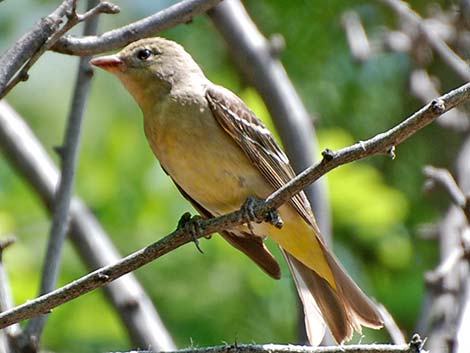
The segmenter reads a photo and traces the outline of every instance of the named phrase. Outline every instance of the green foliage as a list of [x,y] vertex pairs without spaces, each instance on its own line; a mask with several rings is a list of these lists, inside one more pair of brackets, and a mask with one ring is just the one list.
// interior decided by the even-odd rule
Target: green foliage
[[[441,202],[429,202],[421,192],[422,181],[421,168],[426,163],[451,164],[457,142],[449,142],[448,135],[430,127],[399,148],[395,162],[384,156],[348,165],[329,173],[328,180],[334,223],[335,250],[351,274],[368,292],[384,303],[408,333],[413,329],[422,301],[423,271],[430,268],[436,260],[436,246],[417,239],[416,229],[419,224],[436,220],[445,205]],[[383,54],[360,66],[351,59],[340,23],[342,11],[352,8],[358,9],[371,36],[378,36],[377,25],[393,23],[393,16],[374,2],[358,1],[253,1],[246,4],[255,21],[266,35],[278,32],[284,35],[287,44],[282,61],[309,110],[316,116],[321,146],[337,149],[385,130],[418,108],[419,104],[409,98],[406,79],[412,63],[403,55]],[[246,258],[215,235],[211,240],[201,242],[205,253],[201,255],[189,244],[136,272],[153,299],[165,323],[179,346],[219,344],[223,342],[296,342],[296,297],[285,267],[281,281],[272,281]],[[136,105],[115,78],[100,71],[95,78],[85,121],[76,191],[87,203],[125,255],[154,241],[172,231],[182,213],[192,209],[161,170],[149,149],[143,133],[141,114]],[[0,237],[14,232],[19,242],[6,252],[4,260],[9,272],[16,304],[36,296],[43,253],[50,225],[49,218],[28,186],[20,180],[4,159],[0,159]],[[23,115],[52,155],[54,146],[60,145],[74,78],[76,58],[47,53],[32,70],[30,80],[19,85],[8,99]],[[131,345],[120,322],[100,292],[94,292],[55,310],[48,323],[44,339],[45,347],[54,351],[91,352],[129,349]],[[236,91],[273,130],[267,111],[257,93],[246,85],[233,66],[224,44],[206,17],[198,17],[189,25],[180,26],[162,34],[183,43],[213,80]],[[0,15],[0,48],[6,48],[34,22],[35,16],[19,24],[11,20],[20,10],[30,13],[29,2],[22,1],[20,6],[7,1],[3,3]],[[126,24],[155,10],[155,3],[139,1],[123,3],[123,12],[118,16],[104,18],[103,30]],[[64,255],[61,283],[65,283],[88,272],[68,246]],[[368,331],[363,341],[388,340],[384,334]],[[52,4],[44,2],[36,5],[45,15]],[[423,1],[412,4],[419,9]],[[271,245],[280,260],[282,255]],[[445,141],[447,149],[442,148],[441,141]]]

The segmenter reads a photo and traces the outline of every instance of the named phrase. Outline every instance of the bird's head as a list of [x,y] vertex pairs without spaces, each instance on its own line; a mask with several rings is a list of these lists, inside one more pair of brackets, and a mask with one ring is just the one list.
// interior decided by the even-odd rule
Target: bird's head
[[191,81],[194,76],[199,77],[204,77],[202,71],[189,54],[185,51],[183,47],[174,42],[163,38],[156,37],[143,39],[130,44],[118,53],[113,55],[103,56],[92,59],[90,63],[115,75],[120,79],[126,88],[134,97],[142,108],[145,103],[150,99],[154,100],[169,93],[174,86],[184,85]]

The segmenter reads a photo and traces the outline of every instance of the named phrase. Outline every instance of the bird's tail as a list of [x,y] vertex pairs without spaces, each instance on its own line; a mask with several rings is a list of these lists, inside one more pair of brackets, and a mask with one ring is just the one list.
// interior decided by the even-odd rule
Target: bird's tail
[[354,330],[361,333],[361,325],[372,328],[379,328],[383,326],[382,318],[378,312],[375,305],[361,290],[346,273],[338,262],[325,247],[324,252],[333,274],[336,285],[336,290],[331,287],[329,283],[315,272],[286,252],[285,255],[295,281],[296,286],[304,308],[307,336],[311,345],[317,346],[323,338],[326,324],[329,328],[335,340],[340,343],[348,340],[352,337]]

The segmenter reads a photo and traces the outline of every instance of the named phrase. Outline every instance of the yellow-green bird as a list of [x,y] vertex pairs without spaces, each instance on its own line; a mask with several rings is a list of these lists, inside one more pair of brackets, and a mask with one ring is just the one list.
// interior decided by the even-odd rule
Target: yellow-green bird
[[[271,133],[239,97],[230,91],[209,81],[192,57],[177,43],[161,38],[149,38],[134,42],[115,55],[104,56],[93,59],[91,63],[117,76],[138,103],[144,115],[144,129],[151,148],[163,168],[172,179],[182,193],[204,217],[219,216],[239,209],[249,197],[265,198],[295,176],[288,159],[275,141]],[[285,254],[303,304],[308,337],[311,345],[318,345],[323,337],[326,323],[336,341],[341,343],[351,338],[354,330],[361,332],[361,325],[373,328],[381,328],[382,320],[375,306],[344,271],[334,256],[327,248],[317,226],[308,201],[303,193],[299,193],[278,210],[285,225],[280,229],[266,223],[252,225],[252,230],[245,225],[220,233],[228,242],[248,256],[269,275],[276,279],[280,279],[280,267],[263,242],[264,236],[269,236],[281,247]]]

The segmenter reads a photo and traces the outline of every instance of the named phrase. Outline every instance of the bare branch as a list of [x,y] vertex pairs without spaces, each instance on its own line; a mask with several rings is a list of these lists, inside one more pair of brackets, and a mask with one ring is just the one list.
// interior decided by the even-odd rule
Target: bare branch
[[[24,177],[41,199],[48,210],[52,210],[55,189],[59,178],[58,170],[32,132],[17,113],[3,101],[0,101],[0,148],[13,167]],[[105,293],[109,298],[127,329],[135,345],[142,348],[152,347],[157,350],[174,349],[174,344],[158,315],[151,300],[132,274],[120,279],[105,287]],[[92,214],[79,199],[74,198],[71,205],[70,214],[71,221],[70,238],[90,271],[118,261],[121,257],[106,233]]]
[[[411,73],[410,80],[410,89],[412,94],[424,103],[439,95],[439,93],[436,87],[436,83],[424,69],[416,69]],[[470,120],[467,115],[459,109],[454,109],[438,118],[437,123],[444,127],[449,128],[457,132],[464,132],[470,130]]]
[[[29,56],[19,65],[12,66],[18,70],[23,64],[27,59],[27,61],[18,73],[13,77],[15,71],[11,70],[4,78],[0,77],[0,99],[6,96],[11,90],[15,86],[20,82],[28,79],[28,71],[44,53],[48,50],[67,32],[79,23],[100,13],[118,13],[120,8],[107,2],[101,2],[94,8],[82,15],[75,13],[75,6],[76,0],[65,0],[60,7],[61,12],[56,15],[57,9],[52,17],[57,20],[51,28],[52,32],[46,37],[42,34],[32,46],[33,50],[29,51]],[[9,51],[4,55],[6,60],[21,61],[14,55],[8,55]],[[22,42],[25,37],[23,37],[15,44],[14,48],[25,46]],[[42,31],[44,26],[36,26],[32,31]],[[61,28],[62,16],[66,16],[67,21]],[[3,55],[0,59],[0,68],[3,60]],[[39,24],[43,24],[42,20]],[[1,83],[5,80],[4,84]]]
[[470,225],[470,213],[468,208],[469,203],[469,199],[464,194],[457,184],[455,180],[447,169],[437,168],[430,166],[426,166],[424,169],[424,173],[428,180],[434,183],[439,183],[449,195],[454,203],[461,208],[463,212],[467,219],[467,221]]
[[370,58],[372,51],[371,47],[363,26],[357,12],[353,11],[346,11],[342,16],[341,22],[346,34],[346,36],[351,53],[353,57],[360,62],[364,61]]
[[[60,156],[62,161],[60,179],[53,207],[53,216],[42,275],[39,295],[49,292],[55,288],[59,273],[63,246],[68,229],[69,221],[68,217],[75,179],[79,148],[81,128],[85,108],[87,101],[93,72],[89,64],[90,57],[81,57],[79,63],[74,92],[66,128],[63,146],[60,147]],[[112,11],[113,7],[108,3],[97,0],[87,0],[88,11],[83,15],[73,14],[77,22],[90,18],[85,24],[84,35],[91,35],[96,33],[98,26],[98,17],[91,17],[103,11]],[[29,345],[38,343],[48,316],[44,315],[32,319],[25,328],[23,343]]]
[[[420,330],[426,333],[429,338],[427,342],[430,351],[449,352],[461,352],[468,338],[468,327],[464,317],[468,315],[468,310],[470,297],[469,292],[468,239],[470,235],[468,223],[460,206],[452,205],[439,225],[438,234],[441,262],[435,270],[426,275],[428,288],[422,310],[422,316],[420,320]],[[458,156],[455,170],[459,186],[464,193],[470,191],[470,164],[468,163],[470,154],[470,138],[467,138]]]
[[[6,237],[0,241],[0,311],[4,311],[10,309],[14,306],[10,284],[8,276],[3,260],[3,252],[16,241],[16,237],[11,235]],[[19,324],[15,324],[11,326],[0,331],[0,353],[12,353],[12,338],[18,335],[22,332],[21,328]]]
[[449,275],[456,267],[460,262],[464,256],[464,252],[462,248],[454,248],[450,254],[431,272],[428,272],[425,277],[427,285],[430,285],[442,288],[444,287],[443,282],[445,278],[449,276]]
[[459,320],[456,331],[456,346],[455,353],[464,353],[468,348],[470,344],[470,338],[468,334],[470,327],[470,280],[468,280],[469,255],[470,235],[470,227],[467,227],[463,236],[466,248],[467,255],[467,263],[466,261],[467,270],[466,285],[464,286],[463,291],[461,298],[461,312]]
[[154,35],[157,33],[180,24],[190,22],[193,17],[202,14],[222,0],[184,0],[161,11],[153,15],[123,27],[105,33],[98,36],[88,36],[81,38],[70,36],[61,38],[51,50],[66,54],[83,56],[86,55],[92,55],[121,48],[126,45],[136,40]]
[[[423,343],[419,336],[415,334],[412,340],[409,344],[394,345],[382,344],[354,345],[346,345],[323,347],[300,346],[294,345],[289,345],[267,344],[263,345],[247,344],[226,345],[200,348],[190,348],[174,351],[167,351],[161,353],[419,353],[423,351],[422,347]],[[148,351],[141,351],[141,353],[155,353]]]
[[428,24],[415,12],[411,9],[407,3],[401,0],[378,0],[390,8],[401,18],[415,26],[418,29],[430,46],[462,80],[466,82],[470,80],[470,69],[466,62],[447,45],[444,40],[440,38]]
[[377,307],[384,321],[384,327],[388,332],[394,344],[398,345],[407,344],[404,336],[391,314],[382,304],[378,303]]
[[318,178],[334,168],[347,163],[377,154],[390,154],[393,158],[395,146],[399,144],[409,137],[435,120],[441,115],[453,108],[461,104],[470,98],[470,84],[466,84],[440,97],[435,99],[395,127],[366,141],[361,141],[351,146],[335,152],[328,150],[323,152],[324,159],[318,164],[307,169],[283,187],[278,190],[266,199],[266,207],[275,209],[285,202],[294,194],[310,183],[314,182]]
[[[395,146],[429,124],[442,114],[470,98],[470,82],[436,99],[393,128],[370,139],[342,149],[336,152],[328,150],[323,153],[323,160],[305,171],[268,197],[265,201],[254,207],[252,215],[259,222],[264,221],[271,212],[286,202],[295,194],[327,172],[341,165],[370,156],[380,154],[391,154]],[[131,254],[116,263],[97,270],[61,288],[0,314],[0,328],[37,315],[50,312],[54,308],[94,289],[101,287],[122,276],[152,261],[185,244],[194,240],[194,235],[180,228],[163,239]],[[242,209],[222,216],[205,220],[199,220],[198,225],[199,233],[198,238],[248,222],[246,209]]]
[[72,6],[73,0],[64,0],[57,9],[48,16],[40,20],[31,30],[26,33],[10,48],[0,56],[0,92],[4,91],[6,85],[14,75],[33,54],[37,52],[50,36],[57,31],[61,24],[66,13]]

